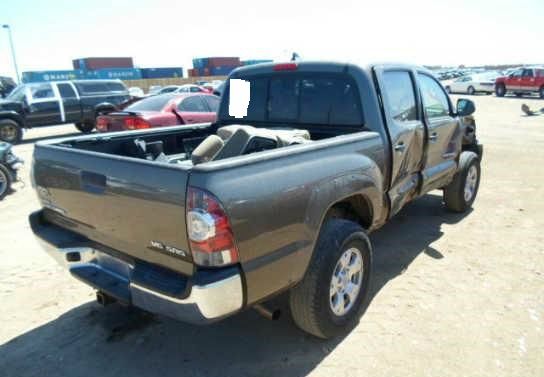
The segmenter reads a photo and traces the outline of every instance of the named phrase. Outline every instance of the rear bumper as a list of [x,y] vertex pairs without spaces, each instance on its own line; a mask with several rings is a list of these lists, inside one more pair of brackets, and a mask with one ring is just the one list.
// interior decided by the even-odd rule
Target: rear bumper
[[42,222],[41,210],[30,215],[30,223],[33,231],[45,251],[70,272],[74,277],[122,302],[133,305],[153,313],[161,314],[184,322],[203,324],[215,321],[237,312],[243,307],[243,289],[240,271],[236,266],[218,270],[209,270],[197,271],[192,277],[188,278],[161,267],[107,252],[98,245],[74,233],[54,225]]

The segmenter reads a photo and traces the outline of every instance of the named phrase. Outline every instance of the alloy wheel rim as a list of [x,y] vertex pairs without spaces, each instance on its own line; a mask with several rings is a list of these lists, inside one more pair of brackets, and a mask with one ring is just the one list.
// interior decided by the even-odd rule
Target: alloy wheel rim
[[469,202],[472,198],[475,192],[478,178],[478,174],[476,166],[472,165],[469,169],[466,179],[464,191],[464,198],[466,202]]
[[362,253],[359,249],[352,247],[342,253],[334,268],[330,283],[330,287],[329,304],[332,311],[335,315],[340,316],[347,314],[352,308],[358,297],[361,290],[364,270]]
[[1,127],[0,128],[0,139],[6,141],[11,141],[15,140],[17,132],[15,126],[11,125],[8,124]]

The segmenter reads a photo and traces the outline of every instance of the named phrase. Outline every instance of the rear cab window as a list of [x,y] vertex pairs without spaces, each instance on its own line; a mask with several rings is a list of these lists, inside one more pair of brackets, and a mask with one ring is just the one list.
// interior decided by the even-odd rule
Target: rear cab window
[[[297,72],[291,73],[269,75],[265,74],[253,77],[240,78],[250,83],[250,98],[246,116],[242,118],[235,118],[228,113],[228,106],[224,106],[222,118],[226,119],[252,121],[262,123],[291,123],[313,125],[328,125],[362,127],[364,122],[357,86],[351,76],[344,74],[312,73]],[[223,94],[229,102],[230,89]]]

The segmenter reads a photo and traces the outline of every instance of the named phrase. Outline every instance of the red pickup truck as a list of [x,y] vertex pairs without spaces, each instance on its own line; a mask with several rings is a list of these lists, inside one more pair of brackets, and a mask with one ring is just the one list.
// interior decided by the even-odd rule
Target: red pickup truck
[[540,98],[544,98],[544,67],[524,67],[516,70],[507,76],[497,78],[495,84],[495,92],[497,96],[502,97],[509,92],[514,93],[517,97],[527,93],[539,93]]

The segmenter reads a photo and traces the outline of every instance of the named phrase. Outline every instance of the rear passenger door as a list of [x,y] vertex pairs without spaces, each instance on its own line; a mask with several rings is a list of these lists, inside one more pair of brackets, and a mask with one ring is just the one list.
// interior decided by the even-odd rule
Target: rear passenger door
[[426,150],[423,171],[422,170],[423,180],[421,189],[421,193],[427,192],[433,189],[439,188],[448,183],[451,177],[455,173],[457,165],[456,160],[458,152],[461,148],[462,134],[458,118],[454,116],[448,96],[442,87],[431,75],[419,71],[418,76],[418,82],[423,108],[424,119],[427,130],[426,139]]
[[76,93],[75,89],[71,83],[67,82],[63,83],[56,83],[61,99],[61,115],[65,118],[61,120],[66,123],[73,123],[81,121],[81,108],[80,104],[79,97]]
[[404,204],[416,195],[419,183],[419,172],[422,166],[424,145],[425,130],[420,111],[417,105],[419,101],[419,96],[416,90],[414,72],[408,69],[376,69],[381,91],[387,125],[392,147],[392,167],[390,189],[388,193],[391,204],[390,217],[400,210]]
[[535,83],[535,79],[533,69],[524,69],[522,73],[520,85],[520,89],[524,91],[534,91],[538,89]]

